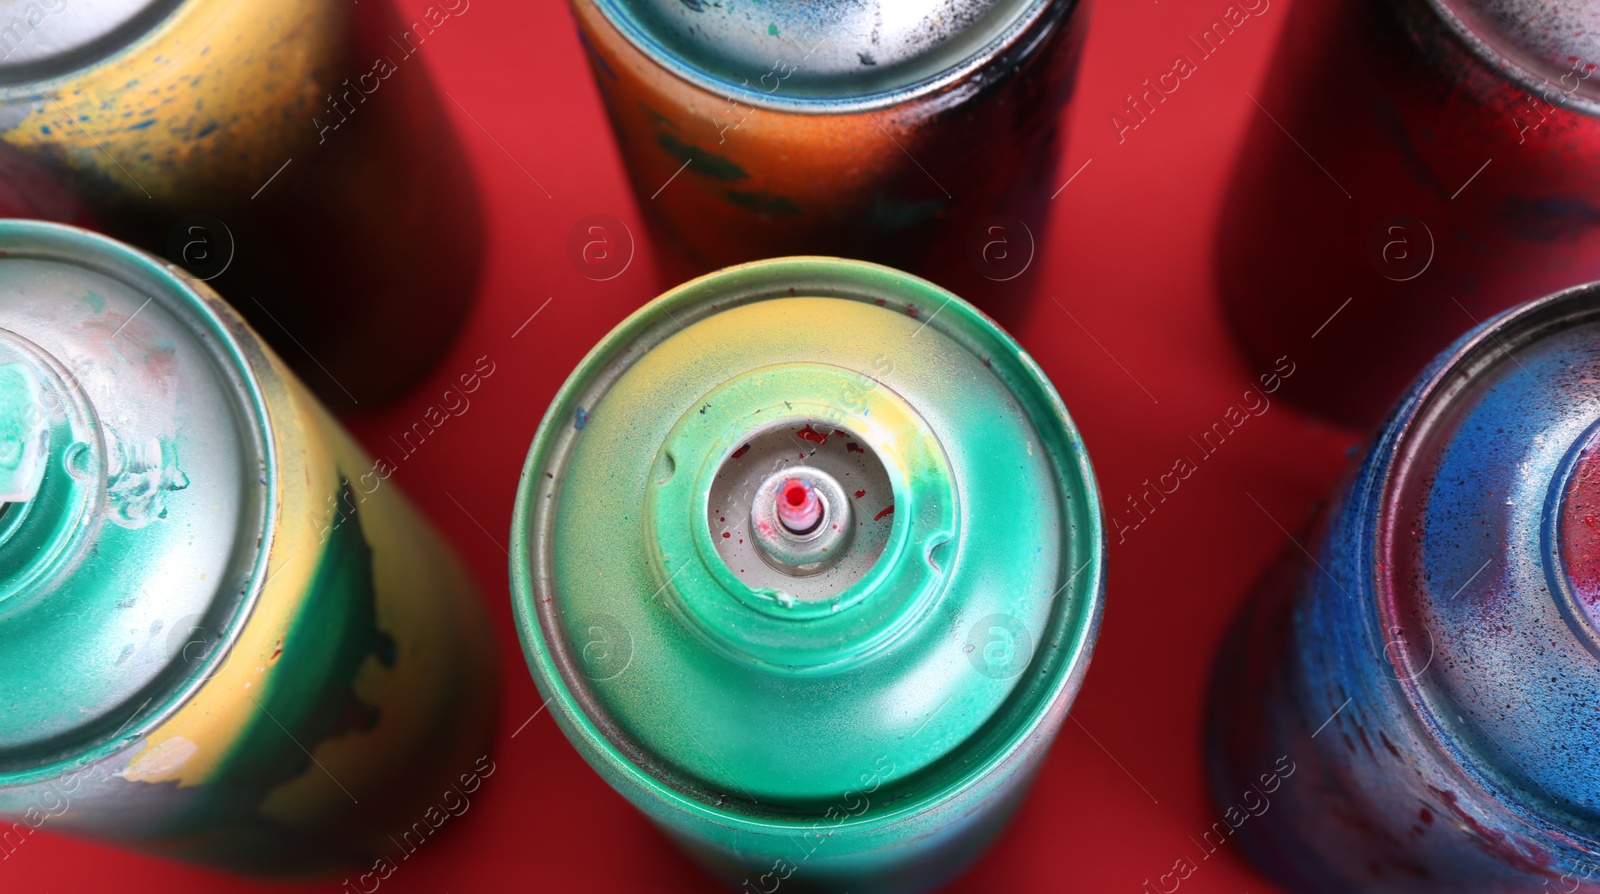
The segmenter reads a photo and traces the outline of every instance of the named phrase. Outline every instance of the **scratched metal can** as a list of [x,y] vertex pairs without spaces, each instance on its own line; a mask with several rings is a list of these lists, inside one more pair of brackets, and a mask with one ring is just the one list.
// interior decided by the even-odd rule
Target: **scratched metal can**
[[1271,873],[1297,891],[1514,892],[1600,890],[1600,740],[1593,734],[1600,687],[1600,432],[1600,285],[1589,285],[1532,302],[1485,323],[1438,357],[1401,400],[1339,498],[1271,571],[1225,647],[1214,688],[1210,755],[1221,820],[1212,831],[1216,848],[1234,837]]
[[467,163],[420,59],[427,40],[469,12],[470,0],[442,0],[414,19],[402,20],[390,2],[336,3],[314,0],[17,0],[0,12],[0,212],[96,228],[181,264],[230,299],[329,405],[340,413],[379,403],[421,375],[444,349],[471,306],[483,242],[477,196]]
[[891,2],[733,6],[673,0],[572,0],[581,33],[638,201],[669,262],[697,274],[734,263],[795,254],[840,255],[898,266],[934,280],[999,312],[1018,311],[1038,279],[1033,267],[1063,136],[1062,111],[1072,91],[1088,17],[1087,4],[1078,0],[965,0],[959,3]]
[[736,266],[673,289],[623,322],[590,353],[556,396],[531,446],[514,513],[511,573],[519,630],[535,678],[563,732],[607,781],[727,883],[758,894],[794,890],[923,891],[959,873],[1000,832],[1066,715],[1087,667],[1102,605],[1104,540],[1097,490],[1081,440],[1052,386],[1012,339],[970,305],[926,281],[875,264],[826,258],[794,258]]
[[1585,0],[1310,0],[1293,4],[1275,60],[1250,111],[1253,119],[1227,201],[1219,247],[1219,281],[1230,323],[1246,351],[1260,361],[1293,350],[1305,373],[1290,397],[1347,424],[1373,426],[1430,357],[1480,321],[1516,304],[1600,278],[1600,167],[1591,163],[1600,142],[1600,11]]
[[415,841],[414,823],[433,825],[429,807],[476,770],[492,714],[491,644],[481,606],[462,566],[388,478],[393,468],[369,459],[227,304],[181,269],[97,234],[53,224],[0,220],[0,689],[0,853],[20,859],[40,831],[69,833],[249,873],[294,875],[405,860],[394,840]]

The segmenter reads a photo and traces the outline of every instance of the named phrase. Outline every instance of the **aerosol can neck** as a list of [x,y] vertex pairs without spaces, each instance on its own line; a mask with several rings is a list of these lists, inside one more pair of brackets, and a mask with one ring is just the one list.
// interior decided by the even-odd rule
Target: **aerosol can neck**
[[44,417],[39,384],[26,363],[10,362],[0,365],[0,505],[27,502],[37,493],[42,480],[50,432]]
[[92,522],[104,497],[104,454],[94,411],[66,368],[32,342],[8,330],[0,329],[0,602],[22,592],[38,589],[70,557],[83,529]]

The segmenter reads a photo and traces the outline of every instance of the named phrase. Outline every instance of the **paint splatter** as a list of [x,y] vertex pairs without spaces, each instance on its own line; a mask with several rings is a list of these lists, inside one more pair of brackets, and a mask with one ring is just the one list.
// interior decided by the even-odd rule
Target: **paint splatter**
[[797,434],[802,439],[821,445],[826,443],[828,435],[824,433],[818,432],[810,426],[805,426],[800,429]]
[[746,443],[731,454],[731,458],[738,459],[747,453],[750,449],[751,445]]
[[580,431],[587,425],[591,417],[583,406],[577,407],[574,428]]
[[864,451],[859,444],[852,442],[847,442],[847,452],[864,453]]
[[864,489],[855,491],[854,496],[855,498],[860,499],[865,495],[866,491]]
[[657,135],[657,144],[674,158],[687,163],[693,162],[692,172],[697,175],[719,181],[730,182],[749,178],[748,173],[736,163],[725,157],[714,153],[699,146],[684,143],[669,134],[661,133]]
[[880,520],[889,515],[894,511],[894,505],[891,504],[881,511],[874,517],[874,521]]
[[1549,854],[1533,846],[1531,842],[1519,842],[1508,837],[1505,833],[1486,827],[1470,812],[1461,805],[1455,792],[1440,789],[1430,785],[1429,790],[1443,801],[1447,809],[1478,839],[1477,843],[1495,857],[1515,868],[1531,874],[1545,874],[1552,862]]
[[185,490],[191,482],[178,465],[175,445],[163,439],[153,438],[143,443],[130,442],[118,444],[112,459],[116,471],[107,482],[107,501],[115,511],[110,519],[121,527],[136,529],[167,516],[167,502],[172,492]]
[[[764,219],[783,218],[799,216],[803,210],[790,198],[765,192],[730,190],[724,192],[725,198],[735,206],[758,215]],[[748,176],[740,169],[740,176]]]

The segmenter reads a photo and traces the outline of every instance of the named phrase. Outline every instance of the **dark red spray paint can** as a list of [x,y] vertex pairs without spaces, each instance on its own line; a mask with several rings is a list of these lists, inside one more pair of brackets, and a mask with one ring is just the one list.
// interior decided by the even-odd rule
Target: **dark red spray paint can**
[[1260,362],[1292,349],[1305,360],[1294,398],[1348,425],[1371,426],[1428,358],[1477,323],[1508,306],[1600,276],[1600,78],[1600,7],[1580,0],[1301,0],[1294,5],[1274,62],[1254,100],[1252,122],[1225,209],[1219,249],[1219,285],[1229,320],[1247,353]]

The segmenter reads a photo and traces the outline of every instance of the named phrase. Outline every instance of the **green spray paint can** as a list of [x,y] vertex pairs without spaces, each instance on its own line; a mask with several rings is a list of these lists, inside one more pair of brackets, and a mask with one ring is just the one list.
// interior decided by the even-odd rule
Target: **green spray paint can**
[[754,894],[814,890],[925,891],[955,876],[999,833],[1061,724],[1086,670],[1103,602],[1104,538],[1096,485],[1079,435],[1044,374],[1003,331],[965,302],[929,283],[882,266],[827,258],[792,258],[732,267],[674,289],[627,319],[589,354],[555,398],[531,446],[514,513],[511,570],[520,633],[535,678],[563,731],[607,781],[728,884]]
[[63,832],[254,874],[303,875],[347,867],[385,878],[435,826],[434,814],[494,769],[482,756],[493,710],[492,651],[485,617],[464,569],[388,478],[392,469],[372,462],[229,306],[182,270],[111,239],[58,224],[0,220],[0,754],[0,858],[20,858],[39,832]]

